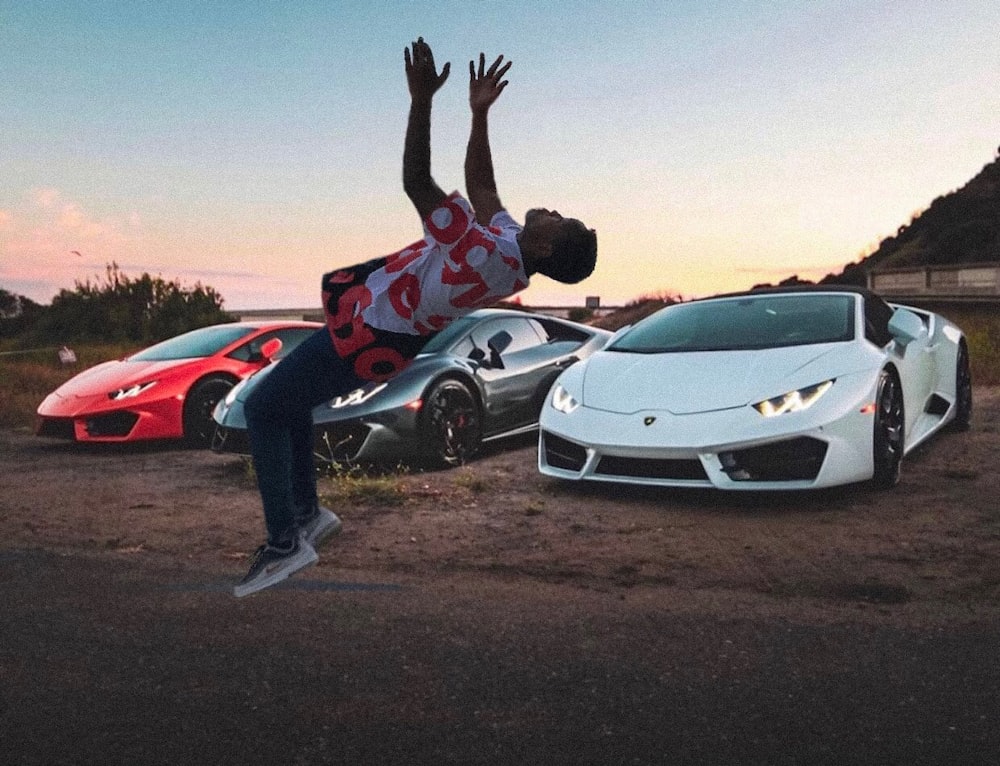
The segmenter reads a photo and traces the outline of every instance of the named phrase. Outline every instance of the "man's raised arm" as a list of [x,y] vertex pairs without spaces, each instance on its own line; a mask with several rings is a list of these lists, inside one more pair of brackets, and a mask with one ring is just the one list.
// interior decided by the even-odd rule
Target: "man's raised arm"
[[477,72],[474,61],[470,61],[470,85],[469,98],[472,115],[472,122],[465,162],[465,179],[468,198],[475,212],[478,223],[487,226],[495,214],[503,209],[497,190],[490,147],[488,129],[488,113],[491,106],[498,98],[508,83],[503,78],[513,62],[502,63],[504,57],[499,55],[487,71],[485,67],[485,56],[481,52]]
[[426,218],[439,204],[447,196],[434,180],[431,174],[430,120],[433,95],[445,83],[450,71],[450,63],[445,63],[439,76],[435,67],[432,51],[421,37],[412,44],[412,57],[409,47],[404,50],[405,68],[411,101],[403,154],[403,181],[404,191],[413,203],[422,219]]

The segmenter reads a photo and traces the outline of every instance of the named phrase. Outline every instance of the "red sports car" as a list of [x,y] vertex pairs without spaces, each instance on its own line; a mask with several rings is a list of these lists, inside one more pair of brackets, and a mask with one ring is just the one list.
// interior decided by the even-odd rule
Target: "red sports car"
[[196,446],[208,446],[215,428],[212,413],[216,404],[237,382],[267,365],[272,358],[281,358],[323,325],[315,322],[269,322],[228,323],[206,327],[176,336],[123,359],[101,363],[76,375],[46,397],[37,410],[36,434],[87,442],[113,442],[181,438]]

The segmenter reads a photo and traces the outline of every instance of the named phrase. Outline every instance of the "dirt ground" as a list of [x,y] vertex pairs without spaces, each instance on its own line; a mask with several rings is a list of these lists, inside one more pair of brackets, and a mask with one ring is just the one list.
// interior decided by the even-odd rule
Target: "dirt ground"
[[537,474],[533,438],[505,444],[460,469],[371,480],[321,481],[321,492],[344,521],[344,531],[321,550],[320,563],[274,589],[238,601],[229,594],[264,532],[252,476],[242,459],[164,444],[102,448],[47,441],[20,432],[0,431],[0,592],[6,614],[0,632],[0,738],[10,763],[242,763],[268,756],[287,763],[929,763],[1000,764],[1000,503],[996,500],[1000,452],[1000,388],[977,388],[973,427],[968,433],[941,435],[906,459],[901,486],[886,493],[855,486],[819,493],[739,495],[560,483]]

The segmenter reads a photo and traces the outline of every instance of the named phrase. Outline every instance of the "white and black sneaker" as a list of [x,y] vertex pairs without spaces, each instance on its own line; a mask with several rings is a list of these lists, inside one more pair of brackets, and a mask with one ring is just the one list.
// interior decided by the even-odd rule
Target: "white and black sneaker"
[[242,597],[267,588],[285,579],[291,575],[313,564],[319,559],[313,547],[305,540],[296,536],[287,548],[277,547],[266,543],[258,548],[252,559],[250,568],[247,574],[234,588],[234,596]]
[[342,523],[338,516],[329,509],[325,507],[317,505],[312,516],[299,523],[299,537],[314,548],[318,548],[327,538],[341,531]]

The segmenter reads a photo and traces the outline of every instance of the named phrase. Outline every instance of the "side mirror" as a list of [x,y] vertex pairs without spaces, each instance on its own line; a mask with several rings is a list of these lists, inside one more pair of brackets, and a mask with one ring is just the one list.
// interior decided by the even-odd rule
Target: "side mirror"
[[893,314],[888,324],[889,332],[899,345],[906,347],[909,343],[926,335],[927,330],[922,320],[914,313],[905,309],[899,308]]
[[506,331],[499,331],[488,339],[487,345],[490,351],[490,363],[493,367],[502,369],[504,366],[501,355],[510,345],[513,339],[511,335]]
[[283,349],[283,343],[281,339],[277,337],[273,337],[264,343],[261,349],[262,356],[269,361]]
[[277,337],[272,337],[266,341],[257,349],[252,349],[248,361],[256,363],[260,362],[269,363],[275,355],[280,352],[283,346],[281,339]]

